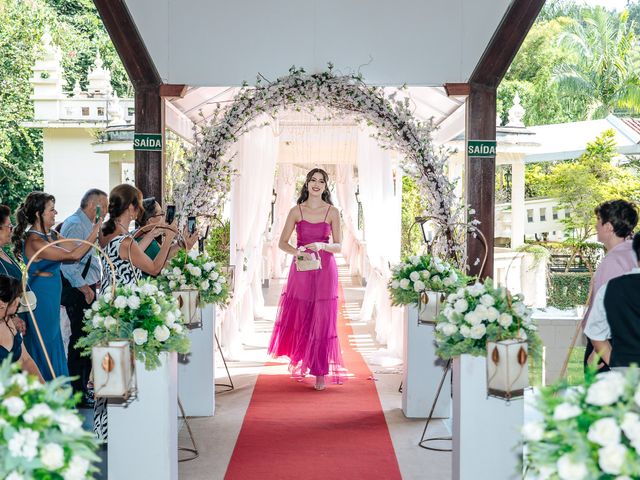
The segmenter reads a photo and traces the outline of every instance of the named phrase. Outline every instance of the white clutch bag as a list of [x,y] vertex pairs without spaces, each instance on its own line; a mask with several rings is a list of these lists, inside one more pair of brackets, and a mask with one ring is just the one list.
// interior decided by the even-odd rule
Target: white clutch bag
[[306,260],[303,255],[297,254],[295,258],[296,266],[297,271],[306,271],[317,270],[321,269],[321,261],[319,256],[317,252],[312,252],[316,258],[312,260]]
[[16,313],[25,313],[29,311],[29,305],[32,311],[36,310],[37,304],[37,298],[34,292],[30,290],[24,292],[19,301],[19,306]]

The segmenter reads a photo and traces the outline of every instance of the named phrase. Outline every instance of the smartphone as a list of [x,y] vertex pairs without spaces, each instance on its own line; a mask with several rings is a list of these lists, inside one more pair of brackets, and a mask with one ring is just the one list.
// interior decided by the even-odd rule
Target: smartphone
[[95,222],[96,224],[100,221],[101,213],[101,207],[102,206],[98,205],[96,207],[96,212],[94,224]]
[[204,253],[205,247],[205,239],[206,238],[202,237],[198,239],[198,250],[200,254]]
[[189,216],[188,218],[187,229],[190,234],[193,234],[196,230],[196,217],[194,216]]
[[173,223],[175,216],[175,205],[167,205],[166,210],[166,216],[165,220],[167,224],[169,224]]

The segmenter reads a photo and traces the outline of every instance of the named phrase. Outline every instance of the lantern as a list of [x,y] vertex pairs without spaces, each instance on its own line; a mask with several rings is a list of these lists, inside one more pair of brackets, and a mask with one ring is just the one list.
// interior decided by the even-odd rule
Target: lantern
[[105,345],[92,347],[92,364],[94,383],[94,391],[95,397],[118,398],[128,398],[135,389],[132,383],[134,375],[134,362],[132,356],[132,351],[130,342],[126,340],[114,340],[109,342]]
[[201,327],[202,325],[202,320],[198,307],[199,293],[197,289],[185,289],[173,292],[173,296],[177,302],[184,319],[184,323],[186,327],[191,329]]
[[420,298],[418,308],[418,324],[435,324],[437,316],[439,315],[446,297],[444,293],[431,291],[424,291],[420,294]]
[[529,387],[528,370],[528,346],[526,340],[516,339],[487,342],[487,388],[488,395],[509,400],[524,396],[524,390]]

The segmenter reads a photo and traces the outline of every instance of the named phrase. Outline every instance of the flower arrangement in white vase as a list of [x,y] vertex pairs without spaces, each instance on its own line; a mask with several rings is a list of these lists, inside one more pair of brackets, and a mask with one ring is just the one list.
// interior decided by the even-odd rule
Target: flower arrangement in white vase
[[134,286],[117,287],[114,298],[110,291],[100,296],[85,313],[85,324],[83,329],[87,334],[78,341],[77,346],[84,349],[84,354],[90,354],[92,347],[105,344],[114,339],[122,339],[133,341],[135,357],[145,364],[146,370],[152,370],[160,366],[159,353],[166,352],[189,353],[190,341],[186,334],[179,308],[174,298],[166,294],[151,280],[145,280]]
[[597,375],[593,369],[586,372],[584,385],[572,388],[564,381],[542,389],[537,398],[536,409],[542,418],[525,424],[522,429],[523,441],[526,447],[525,467],[540,480],[562,479],[567,480],[608,479],[627,480],[640,478],[640,370],[634,366],[625,373],[609,372]]
[[37,378],[22,372],[17,364],[7,359],[0,366],[0,477],[6,480],[47,479],[82,480],[92,478],[97,469],[94,464],[100,460],[95,453],[98,447],[95,435],[82,429],[82,420],[74,406],[75,402],[68,378],[60,377],[45,384],[40,384]]
[[409,257],[403,262],[392,266],[392,276],[388,286],[393,305],[419,304],[423,295],[427,292],[441,292],[447,294],[455,292],[466,284],[468,279],[460,270],[436,256],[427,254]]
[[490,278],[460,289],[446,297],[445,307],[437,318],[436,333],[437,353],[443,360],[464,354],[484,357],[487,353],[487,342],[514,339],[520,339],[527,342],[530,350],[537,354],[540,350],[541,342],[537,332],[537,328],[531,318],[532,312],[524,303],[521,295],[511,295],[505,287],[495,286]]

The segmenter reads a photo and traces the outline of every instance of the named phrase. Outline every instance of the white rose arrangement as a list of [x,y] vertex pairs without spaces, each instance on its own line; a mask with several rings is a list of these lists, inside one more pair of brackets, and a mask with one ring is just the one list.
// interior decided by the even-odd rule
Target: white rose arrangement
[[159,287],[168,294],[177,290],[198,290],[200,306],[210,303],[221,305],[226,304],[230,296],[226,277],[222,273],[220,266],[205,252],[201,254],[194,250],[188,253],[181,249],[171,260],[157,279]]
[[76,402],[67,378],[61,377],[51,382],[41,385],[35,376],[27,375],[20,370],[18,364],[5,360],[0,366],[0,478],[13,480],[26,479],[50,479],[79,480],[90,479],[97,470],[94,465],[99,459],[95,453],[98,447],[94,434],[82,429],[82,420],[74,406]]
[[135,355],[137,359],[144,362],[147,369],[152,370],[160,365],[159,354],[165,352],[189,353],[190,343],[183,324],[180,310],[174,298],[162,291],[153,280],[145,280],[135,286],[117,287],[114,299],[110,291],[96,299],[91,308],[85,312],[85,324],[83,329],[87,334],[78,341],[77,346],[84,349],[83,355],[90,355],[93,346],[105,344],[110,340],[121,338],[133,340]]
[[486,279],[484,282],[465,287],[461,287],[454,293],[448,295],[444,308],[437,318],[436,333],[437,352],[440,357],[447,359],[463,354],[486,356],[486,342],[518,338],[525,340],[529,343],[529,352],[535,356],[541,352],[541,342],[531,316],[532,312],[524,303],[521,295],[512,296],[504,287],[494,286],[491,279]]
[[625,373],[609,372],[597,375],[593,368],[585,374],[585,383],[578,387],[569,387],[565,381],[541,390],[536,407],[543,419],[525,424],[522,429],[523,442],[526,446],[525,467],[540,479],[583,480],[592,479],[615,479],[620,480],[640,478],[640,370],[634,366]]
[[468,279],[460,270],[454,267],[449,263],[435,256],[426,254],[424,255],[407,257],[403,262],[392,266],[392,276],[388,286],[393,305],[419,304],[421,293],[428,291],[442,292],[446,294],[455,292],[466,284]]

